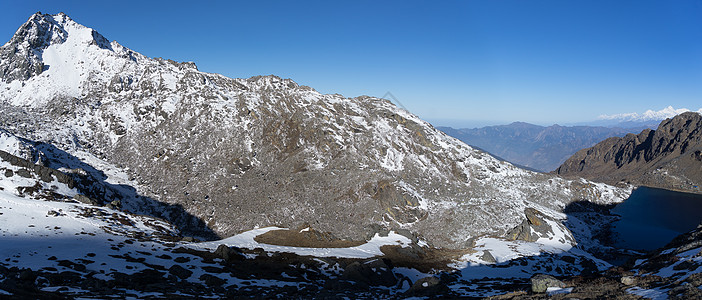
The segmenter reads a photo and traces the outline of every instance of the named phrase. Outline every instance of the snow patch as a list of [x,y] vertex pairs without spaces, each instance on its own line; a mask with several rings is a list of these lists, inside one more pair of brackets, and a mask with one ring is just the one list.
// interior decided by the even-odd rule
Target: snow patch
[[558,294],[567,294],[572,292],[574,288],[572,287],[568,288],[552,287],[548,287],[546,291],[546,293],[550,296],[552,296]]
[[644,298],[654,300],[664,300],[668,299],[668,295],[662,290],[657,288],[653,289],[645,289],[637,286],[627,289],[626,291],[631,294],[643,297]]
[[289,230],[285,228],[275,227],[266,227],[248,231],[222,240],[190,244],[184,244],[195,249],[206,249],[210,251],[214,250],[220,245],[224,245],[250,249],[261,248],[268,252],[280,252],[293,253],[303,256],[350,258],[369,258],[383,255],[380,247],[386,245],[398,245],[405,248],[411,244],[411,239],[391,231],[385,238],[377,234],[370,240],[364,244],[359,246],[344,248],[319,248],[297,247],[271,245],[257,242],[253,239],[257,236],[273,230]]

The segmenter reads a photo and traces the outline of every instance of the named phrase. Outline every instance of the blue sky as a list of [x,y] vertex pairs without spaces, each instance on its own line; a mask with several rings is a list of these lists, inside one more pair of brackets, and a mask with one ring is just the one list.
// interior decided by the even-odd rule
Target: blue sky
[[702,107],[702,1],[642,1],[250,1],[0,1],[0,42],[8,41],[17,28],[35,12],[52,13],[64,12],[79,23],[96,29],[107,38],[148,56],[196,62],[200,70],[235,77],[274,74],[314,88],[323,93],[338,93],[348,97],[363,95],[382,96],[390,92],[409,110],[436,125],[468,127],[524,121],[543,125],[572,123],[593,120],[600,115],[658,110],[668,106],[696,110]]

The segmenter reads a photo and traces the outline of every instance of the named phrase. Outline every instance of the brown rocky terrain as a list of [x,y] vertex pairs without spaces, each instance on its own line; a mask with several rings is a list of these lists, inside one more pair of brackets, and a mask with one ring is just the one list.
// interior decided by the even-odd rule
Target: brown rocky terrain
[[565,176],[577,176],[610,184],[627,183],[688,192],[701,193],[700,184],[702,184],[702,115],[695,112],[688,112],[663,121],[656,130],[647,129],[638,134],[629,134],[621,138],[614,137],[605,140],[590,148],[580,150],[552,173]]
[[[537,247],[536,241],[557,237],[565,239],[561,243],[575,243],[569,230],[556,220],[532,208],[525,209],[522,223],[509,231],[508,238],[515,241],[502,241],[489,237],[473,240],[467,248],[454,250],[429,247],[413,237],[405,244],[379,246],[380,253],[372,257],[316,256],[260,248],[275,245],[323,250],[356,246],[359,242],[340,240],[329,234],[304,225],[294,229],[272,230],[251,238],[259,244],[242,247],[227,244],[226,240],[211,242],[214,246],[210,247],[183,236],[165,220],[131,214],[114,205],[71,194],[80,190],[97,198],[88,188],[98,186],[108,190],[117,188],[88,175],[65,174],[66,169],[58,170],[36,165],[20,157],[4,153],[0,158],[1,199],[0,216],[22,225],[7,229],[10,222],[0,223],[0,235],[6,243],[0,244],[0,250],[6,259],[0,261],[0,299],[62,299],[75,297],[124,298],[196,298],[200,296],[215,298],[268,298],[323,299],[334,298],[401,299],[412,297],[477,299],[493,295],[500,299],[640,299],[635,293],[653,293],[679,299],[694,299],[701,295],[697,286],[702,284],[700,251],[702,227],[676,239],[665,247],[647,255],[638,255],[627,265],[606,270],[590,255],[576,249],[527,254],[528,248]],[[548,295],[545,289],[556,286],[565,289],[569,294]],[[505,251],[525,246],[522,252],[504,261]],[[77,249],[60,244],[72,238],[86,248]],[[12,236],[46,225],[46,229],[18,238]],[[8,245],[19,242],[29,244],[17,249]],[[486,239],[494,242],[487,251],[484,246]],[[591,202],[581,202],[576,210],[587,210],[581,206]],[[61,243],[52,235],[60,236],[65,229]],[[380,230],[379,236],[387,236],[390,232]],[[565,209],[569,216],[575,216],[572,209]],[[71,231],[73,221],[80,224]]]

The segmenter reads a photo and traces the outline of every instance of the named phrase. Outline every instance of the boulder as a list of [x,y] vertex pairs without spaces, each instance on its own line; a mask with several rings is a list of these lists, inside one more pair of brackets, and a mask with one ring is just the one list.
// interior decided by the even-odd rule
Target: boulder
[[181,279],[185,279],[191,276],[193,272],[180,266],[181,265],[173,265],[168,269],[169,273],[170,273]]
[[99,205],[99,203],[97,201],[90,198],[86,196],[81,194],[78,194],[73,197],[73,200],[86,204],[93,205]]
[[392,286],[397,284],[397,279],[395,275],[392,271],[392,267],[386,263],[381,259],[376,259],[366,262],[354,262],[346,266],[341,277],[346,280],[367,284],[371,286],[376,286],[380,285],[385,286]]
[[484,249],[483,254],[480,258],[482,260],[488,263],[496,263],[496,259],[494,257],[489,251],[485,250]]
[[422,278],[418,280],[407,290],[406,295],[418,296],[422,296],[437,297],[437,295],[445,295],[449,293],[449,289],[446,283],[440,278],[433,276],[427,276],[429,277]]
[[531,288],[532,292],[537,293],[545,293],[549,287],[565,288],[566,284],[552,276],[544,274],[537,274],[531,277]]
[[246,258],[239,248],[235,247],[230,247],[222,244],[217,247],[217,248],[214,253],[216,255],[224,260],[228,262],[245,259]]

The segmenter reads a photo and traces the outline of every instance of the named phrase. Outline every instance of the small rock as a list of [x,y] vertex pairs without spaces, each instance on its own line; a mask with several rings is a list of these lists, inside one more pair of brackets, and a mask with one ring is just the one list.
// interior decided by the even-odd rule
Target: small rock
[[553,287],[566,288],[566,284],[552,276],[544,274],[537,274],[531,277],[532,292],[537,293],[545,293],[549,287]]
[[47,212],[47,216],[53,216],[55,217],[60,216],[60,213],[53,210],[51,210]]
[[623,276],[620,281],[621,281],[622,284],[627,285],[632,285],[636,284],[636,278],[633,276]]

